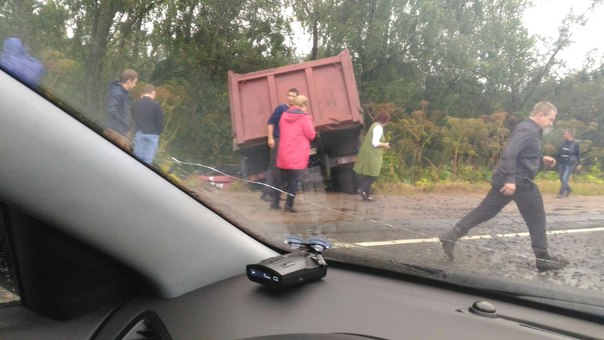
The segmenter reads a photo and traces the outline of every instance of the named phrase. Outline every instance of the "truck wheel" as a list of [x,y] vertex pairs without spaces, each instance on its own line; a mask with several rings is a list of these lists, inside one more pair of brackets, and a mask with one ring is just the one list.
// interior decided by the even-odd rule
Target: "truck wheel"
[[335,168],[335,173],[337,184],[337,190],[344,193],[353,194],[356,192],[356,179],[354,171],[352,170],[353,164],[345,164],[347,165],[342,165]]

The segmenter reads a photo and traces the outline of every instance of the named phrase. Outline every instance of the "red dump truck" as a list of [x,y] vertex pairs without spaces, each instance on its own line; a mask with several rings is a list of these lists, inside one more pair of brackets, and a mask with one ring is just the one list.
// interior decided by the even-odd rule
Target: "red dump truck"
[[312,145],[312,152],[306,177],[303,184],[305,189],[311,184],[315,190],[319,187],[343,192],[354,193],[355,183],[352,169],[360,143],[360,133],[363,127],[361,106],[350,56],[347,49],[336,56],[282,67],[241,74],[230,71],[228,75],[231,117],[234,136],[234,148],[243,156],[242,165],[243,175],[250,179],[262,179],[266,170],[269,156],[267,144],[267,121],[276,106],[285,102],[288,89],[297,88],[300,93],[308,97],[310,102],[309,113],[313,116],[314,126],[318,134]]

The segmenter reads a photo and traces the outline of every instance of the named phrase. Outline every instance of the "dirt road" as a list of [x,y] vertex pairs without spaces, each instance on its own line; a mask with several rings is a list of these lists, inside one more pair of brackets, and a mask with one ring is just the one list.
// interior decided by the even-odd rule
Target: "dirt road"
[[[231,214],[235,210],[238,215],[245,216],[248,221],[272,223],[281,223],[289,225],[367,220],[380,221],[426,219],[458,219],[478,205],[486,193],[482,194],[468,193],[425,193],[409,195],[387,195],[375,194],[375,202],[363,202],[358,195],[354,195],[330,192],[320,193],[302,193],[297,196],[295,204],[300,212],[294,214],[269,209],[269,204],[259,199],[259,192],[232,192],[218,191],[210,192],[206,190],[199,193],[213,203],[211,205]],[[563,199],[557,198],[553,195],[544,195],[543,198],[548,219],[558,216],[587,215],[604,215],[604,196],[571,196]],[[510,203],[501,213],[520,216],[514,203]]]

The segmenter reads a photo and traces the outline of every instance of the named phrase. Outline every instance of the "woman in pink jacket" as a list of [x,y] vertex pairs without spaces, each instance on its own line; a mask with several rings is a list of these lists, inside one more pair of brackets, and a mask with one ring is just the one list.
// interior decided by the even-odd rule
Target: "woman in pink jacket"
[[[305,112],[309,102],[307,97],[299,94],[294,101],[293,106],[283,113],[279,123],[280,135],[280,144],[277,157],[276,166],[279,170],[279,187],[282,189],[287,188],[287,196],[284,208],[285,212],[298,212],[293,207],[297,186],[302,179],[303,175],[308,163],[310,152],[310,143],[316,136],[312,121],[312,117]],[[280,191],[275,191],[271,205],[271,209],[280,209],[279,203],[281,194]]]

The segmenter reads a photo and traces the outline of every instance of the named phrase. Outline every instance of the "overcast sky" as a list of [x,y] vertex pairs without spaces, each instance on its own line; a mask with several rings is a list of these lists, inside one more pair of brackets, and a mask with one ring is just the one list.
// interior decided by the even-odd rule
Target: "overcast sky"
[[[572,9],[575,14],[586,13],[589,0],[534,0],[536,6],[527,12],[525,19],[526,26],[531,34],[537,34],[542,36],[553,37],[557,36],[557,30],[559,25],[563,19]],[[578,28],[573,32],[572,39],[576,42],[561,55],[567,63],[569,69],[576,69],[581,68],[586,55],[589,51],[596,48],[600,50],[596,55],[601,57],[604,50],[604,5],[601,5],[594,10],[588,13],[588,22],[586,26]]]
[[[557,31],[559,26],[563,19],[572,9],[574,14],[581,14],[587,12],[589,0],[534,0],[535,6],[526,12],[525,19],[525,24],[531,34],[552,38],[557,37]],[[583,66],[585,58],[588,52],[594,49],[600,49],[595,56],[600,57],[604,55],[604,4],[587,14],[589,20],[586,26],[580,27],[575,30],[572,38],[575,42],[572,46],[567,48],[560,56],[567,62],[567,71],[575,69],[579,69]],[[299,33],[295,36],[294,45],[297,46],[298,53],[306,54],[310,52],[310,37],[302,31],[299,24],[295,23],[295,31]]]

